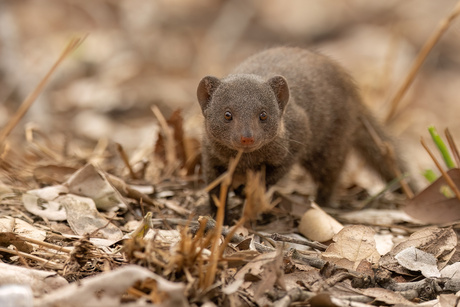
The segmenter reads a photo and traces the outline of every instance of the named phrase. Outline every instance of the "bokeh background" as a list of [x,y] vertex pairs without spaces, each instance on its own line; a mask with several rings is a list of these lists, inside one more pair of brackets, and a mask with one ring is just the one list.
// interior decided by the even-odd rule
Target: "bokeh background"
[[[4,126],[23,100],[40,81],[72,37],[89,34],[85,41],[58,70],[45,90],[7,140],[18,149],[26,142],[25,130],[31,126],[52,138],[65,136],[67,141],[95,144],[102,138],[119,142],[129,154],[142,144],[154,144],[159,126],[150,108],[156,104],[167,118],[177,108],[182,109],[187,134],[200,137],[201,114],[195,95],[196,86],[204,75],[224,76],[236,64],[253,53],[274,46],[285,45],[313,48],[333,57],[350,71],[360,88],[366,103],[382,121],[388,112],[390,99],[400,85],[422,45],[456,4],[457,0],[395,0],[377,1],[355,0],[331,1],[296,0],[238,0],[230,1],[208,0],[104,0],[96,1],[64,0],[0,0],[0,127]],[[441,131],[448,126],[460,144],[460,20],[456,20],[433,50],[401,104],[395,118],[386,124],[400,142],[402,150],[416,173],[434,166],[419,142],[421,136],[428,137],[427,127],[432,124]]]

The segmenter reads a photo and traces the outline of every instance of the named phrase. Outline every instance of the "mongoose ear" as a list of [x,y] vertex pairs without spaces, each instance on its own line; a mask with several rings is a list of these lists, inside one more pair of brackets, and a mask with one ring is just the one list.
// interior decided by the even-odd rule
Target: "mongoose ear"
[[221,82],[218,78],[211,76],[205,76],[200,82],[197,89],[197,95],[198,101],[200,104],[202,111],[204,112],[214,92],[220,84]]
[[287,82],[287,81],[284,77],[280,76],[274,76],[268,80],[268,83],[274,92],[278,102],[281,110],[285,110],[284,109],[289,100],[290,95],[289,88]]

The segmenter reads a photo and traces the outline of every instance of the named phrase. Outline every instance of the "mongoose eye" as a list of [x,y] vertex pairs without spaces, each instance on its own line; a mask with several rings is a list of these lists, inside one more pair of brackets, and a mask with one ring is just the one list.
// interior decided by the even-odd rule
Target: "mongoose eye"
[[226,111],[224,115],[224,117],[227,121],[231,121],[232,119],[232,113],[230,111]]
[[267,120],[268,116],[266,112],[264,111],[259,114],[259,118],[262,122],[263,121]]

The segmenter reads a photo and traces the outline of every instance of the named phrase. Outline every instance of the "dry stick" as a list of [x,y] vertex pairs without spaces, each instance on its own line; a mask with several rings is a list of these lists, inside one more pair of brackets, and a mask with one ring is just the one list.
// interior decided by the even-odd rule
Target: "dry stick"
[[424,62],[429,53],[436,44],[440,38],[449,27],[453,20],[460,15],[460,1],[459,1],[449,15],[442,20],[439,24],[437,29],[426,42],[420,51],[415,60],[409,72],[404,81],[395,95],[392,99],[391,102],[390,110],[386,117],[385,122],[389,122],[395,114],[397,107],[400,102],[415,78],[421,66]]
[[0,251],[16,255],[36,261],[41,264],[46,268],[58,270],[63,269],[63,264],[56,263],[36,256],[19,251],[10,249],[8,248],[0,247]]
[[69,253],[73,252],[73,248],[70,248],[56,245],[42,241],[26,237],[18,235],[17,236],[17,237],[27,242],[33,243],[38,245],[42,246],[62,252]]
[[119,153],[125,165],[128,169],[130,176],[132,179],[136,179],[136,175],[135,175],[133,170],[129,162],[128,156],[121,145],[122,144],[116,143],[117,150]]
[[209,266],[205,276],[204,289],[210,287],[214,281],[217,269],[218,261],[220,257],[219,248],[219,239],[222,231],[225,214],[226,197],[228,192],[228,189],[231,185],[233,174],[239,161],[241,157],[243,152],[240,150],[234,159],[230,161],[228,169],[226,173],[221,184],[220,193],[220,199],[214,198],[214,200],[217,206],[216,227],[213,236]]
[[167,174],[172,173],[177,156],[174,141],[174,135],[173,130],[168,124],[165,118],[159,109],[155,104],[151,108],[160,125],[161,128],[165,134],[165,138],[164,142],[165,146],[165,153],[168,171]]
[[446,128],[445,131],[446,138],[448,142],[450,148],[453,154],[454,158],[455,159],[457,168],[460,167],[460,155],[458,151],[458,149],[452,136],[448,128]]
[[422,136],[421,141],[422,145],[428,153],[434,162],[444,178],[449,186],[454,192],[458,200],[460,200],[460,192],[456,186],[452,179],[442,167],[426,144]]
[[62,53],[58,59],[51,68],[48,72],[43,78],[34,90],[23,102],[11,119],[7,124],[0,132],[0,148],[3,143],[12,130],[18,123],[22,118],[42,91],[47,83],[51,76],[64,59],[80,46],[86,37],[85,35],[83,38],[75,38],[71,40]]

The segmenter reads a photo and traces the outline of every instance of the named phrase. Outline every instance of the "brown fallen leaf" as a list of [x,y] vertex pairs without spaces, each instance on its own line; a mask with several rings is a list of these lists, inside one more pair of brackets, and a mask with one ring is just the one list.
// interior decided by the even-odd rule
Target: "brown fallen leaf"
[[378,263],[380,256],[376,248],[376,244],[374,238],[375,232],[369,227],[358,225],[348,226],[342,229],[333,239],[335,243],[331,244],[322,255],[322,259],[326,260],[352,270],[356,270],[362,260],[368,261],[371,263]]
[[407,239],[394,246],[392,250],[381,258],[379,264],[389,270],[406,275],[412,275],[411,272],[401,266],[398,262],[395,257],[399,253],[409,247],[415,247],[436,257],[438,262],[438,269],[443,268],[452,256],[455,251],[455,248],[457,244],[457,236],[451,228],[446,229],[434,227],[430,227],[421,230],[414,233]]
[[49,165],[41,166],[34,168],[33,175],[36,181],[41,184],[51,185],[54,184],[61,184],[71,176],[78,169],[61,165],[53,165]]
[[[447,198],[444,194],[449,192],[448,186],[444,177],[440,177],[408,202],[404,209],[407,214],[420,221],[426,223],[438,224],[454,222],[460,220],[460,201],[453,195]],[[460,187],[460,169],[456,168],[448,171],[448,175],[452,178],[457,187]]]

